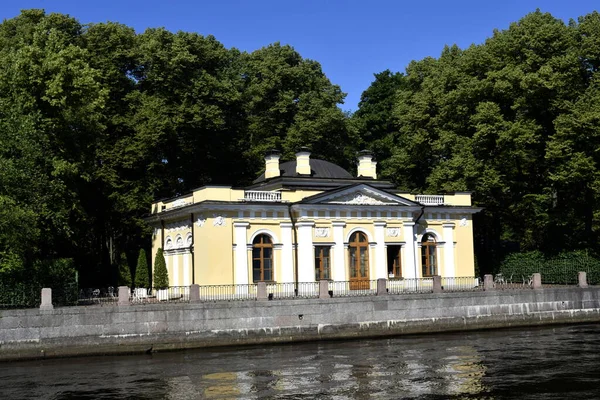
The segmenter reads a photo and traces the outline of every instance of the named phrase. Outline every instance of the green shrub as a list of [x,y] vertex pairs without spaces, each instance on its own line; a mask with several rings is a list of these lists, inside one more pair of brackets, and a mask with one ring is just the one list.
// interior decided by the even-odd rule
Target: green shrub
[[154,287],[158,289],[165,289],[169,287],[168,274],[166,264],[162,248],[158,248],[155,259],[154,268]]
[[500,272],[509,280],[512,276],[512,282],[518,282],[534,273],[540,273],[542,277],[542,282],[549,284],[562,284],[573,285],[577,283],[577,276],[579,271],[587,273],[588,283],[592,284],[596,284],[600,283],[600,260],[590,256],[587,252],[579,251],[565,252],[553,257],[546,257],[538,251],[523,253],[514,253],[507,256],[500,266]]
[[135,272],[135,287],[140,288],[150,288],[150,283],[148,271],[148,265],[147,260],[146,253],[144,249],[140,249]]

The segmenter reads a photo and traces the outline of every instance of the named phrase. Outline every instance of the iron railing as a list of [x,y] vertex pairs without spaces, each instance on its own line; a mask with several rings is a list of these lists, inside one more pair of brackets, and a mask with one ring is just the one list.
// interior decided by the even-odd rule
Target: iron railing
[[329,292],[332,297],[344,297],[367,296],[376,295],[377,289],[377,280],[359,280],[355,281],[330,281],[328,286]]
[[[114,287],[109,287],[105,288],[84,288],[79,290],[79,294],[77,302],[77,305],[117,305],[118,301],[118,294]],[[54,290],[53,292],[53,300],[54,298]]]
[[401,279],[387,280],[386,287],[388,294],[399,294],[422,293],[429,293],[433,292],[433,278],[405,278]]
[[269,300],[276,299],[290,299],[313,298],[319,297],[319,282],[299,282],[296,289],[296,283],[271,283],[267,284],[267,292]]
[[237,285],[210,285],[200,286],[200,301],[240,301],[257,300],[257,284],[239,284]]
[[533,275],[524,275],[516,276],[512,274],[510,275],[504,275],[500,273],[494,276],[494,288],[500,290],[510,290],[529,289],[533,288]]
[[480,281],[478,277],[442,277],[441,282],[442,290],[447,291],[457,292],[468,291],[474,291],[483,290],[483,286]]
[[154,288],[155,289],[137,288],[133,289],[130,296],[130,301],[133,303],[142,304],[149,303],[172,302],[189,302],[190,298],[189,296],[190,290],[190,286],[170,286],[167,288],[160,289]]

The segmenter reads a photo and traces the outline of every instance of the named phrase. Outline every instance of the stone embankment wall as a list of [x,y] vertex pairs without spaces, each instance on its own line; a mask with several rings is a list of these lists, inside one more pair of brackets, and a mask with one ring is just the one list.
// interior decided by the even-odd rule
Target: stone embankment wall
[[190,348],[352,338],[525,326],[565,323],[600,322],[600,288],[593,287],[583,288],[558,288],[404,295],[392,295],[322,299],[206,303],[202,302],[190,303],[74,307],[0,311],[0,360],[105,354],[134,353]]

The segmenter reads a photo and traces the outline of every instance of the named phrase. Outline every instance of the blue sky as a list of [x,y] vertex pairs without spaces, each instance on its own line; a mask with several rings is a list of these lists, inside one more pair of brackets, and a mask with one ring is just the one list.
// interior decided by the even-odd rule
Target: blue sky
[[147,0],[134,2],[110,0],[0,0],[0,18],[5,19],[15,17],[21,9],[42,8],[49,12],[70,14],[82,23],[116,21],[132,27],[139,33],[150,27],[163,27],[172,31],[180,30],[213,35],[226,46],[251,51],[277,41],[291,45],[304,57],[320,62],[324,71],[332,82],[339,85],[348,95],[342,109],[355,110],[361,94],[372,82],[374,73],[389,69],[393,71],[403,71],[409,62],[429,56],[437,57],[445,44],[458,44],[462,49],[473,43],[482,43],[496,29],[506,29],[510,24],[538,8],[566,21],[589,13],[597,9],[598,0],[508,0],[498,1],[476,0],[437,0],[423,1],[381,0],[299,0],[293,1],[277,0],[211,0]]

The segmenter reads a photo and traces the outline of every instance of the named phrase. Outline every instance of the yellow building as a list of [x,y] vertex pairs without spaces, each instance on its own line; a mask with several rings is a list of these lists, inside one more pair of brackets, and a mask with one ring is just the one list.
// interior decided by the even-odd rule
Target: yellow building
[[439,275],[443,277],[474,277],[472,215],[481,210],[472,206],[470,192],[439,195],[415,195],[395,190],[390,182],[376,179],[376,163],[369,152],[360,152],[357,178],[340,167],[324,160],[311,159],[309,150],[302,149],[296,155],[296,160],[280,163],[280,154],[274,150],[265,156],[265,172],[249,187],[204,186],[184,196],[154,202],[148,222],[153,226],[152,261],[158,248],[163,247],[171,286],[231,284],[250,284],[262,281],[283,283],[308,282],[325,279],[355,283],[382,278],[417,278]]

